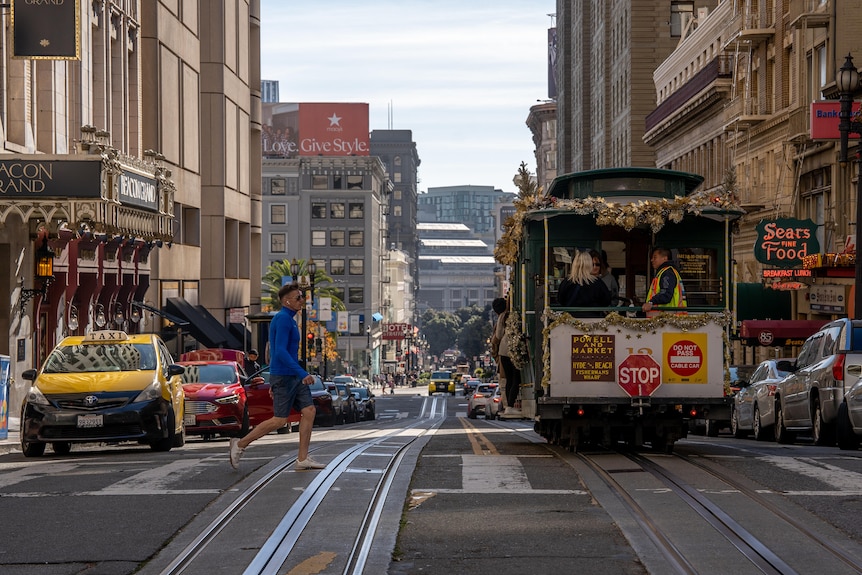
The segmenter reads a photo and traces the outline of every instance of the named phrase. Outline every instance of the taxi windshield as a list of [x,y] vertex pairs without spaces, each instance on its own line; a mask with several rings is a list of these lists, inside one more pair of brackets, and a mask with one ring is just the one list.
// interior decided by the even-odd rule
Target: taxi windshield
[[45,363],[43,373],[75,373],[156,370],[156,355],[152,344],[108,343],[99,344],[88,344],[61,346],[52,351]]

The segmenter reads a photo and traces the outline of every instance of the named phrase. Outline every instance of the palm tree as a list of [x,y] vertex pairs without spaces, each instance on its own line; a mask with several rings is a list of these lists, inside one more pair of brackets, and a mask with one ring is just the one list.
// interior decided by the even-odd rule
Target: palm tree
[[[277,295],[283,284],[283,278],[292,276],[290,268],[292,262],[288,258],[269,265],[266,272],[262,278],[262,304],[275,311],[281,308]],[[345,303],[336,295],[336,289],[331,278],[323,270],[318,267],[314,275],[314,281],[316,297],[328,297],[332,299],[332,311],[346,311]],[[306,275],[306,260],[295,260],[299,266],[299,276]]]

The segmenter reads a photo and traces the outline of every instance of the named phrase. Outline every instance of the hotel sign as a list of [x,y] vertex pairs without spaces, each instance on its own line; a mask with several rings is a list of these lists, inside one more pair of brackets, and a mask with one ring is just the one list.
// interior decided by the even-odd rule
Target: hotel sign
[[15,58],[71,60],[80,60],[80,0],[13,0],[11,14],[13,33],[13,54]]
[[87,161],[65,160],[33,160],[17,158],[18,159],[0,160],[0,197],[13,198],[42,199],[50,197],[86,197],[99,198],[101,194],[101,158]]

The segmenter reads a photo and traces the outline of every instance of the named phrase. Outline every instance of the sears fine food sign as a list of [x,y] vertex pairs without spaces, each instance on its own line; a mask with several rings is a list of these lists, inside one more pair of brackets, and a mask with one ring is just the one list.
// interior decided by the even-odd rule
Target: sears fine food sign
[[810,219],[803,220],[790,218],[779,218],[772,220],[761,220],[756,227],[757,237],[754,248],[754,253],[758,262],[782,268],[801,267],[804,256],[819,253],[820,247],[816,235],[817,225]]

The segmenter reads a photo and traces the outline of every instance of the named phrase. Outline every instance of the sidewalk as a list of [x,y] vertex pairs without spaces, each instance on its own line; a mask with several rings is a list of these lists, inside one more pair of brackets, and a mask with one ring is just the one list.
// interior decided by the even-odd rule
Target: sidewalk
[[13,449],[20,450],[19,441],[20,420],[18,417],[8,416],[8,437],[0,439],[0,455],[7,453]]

